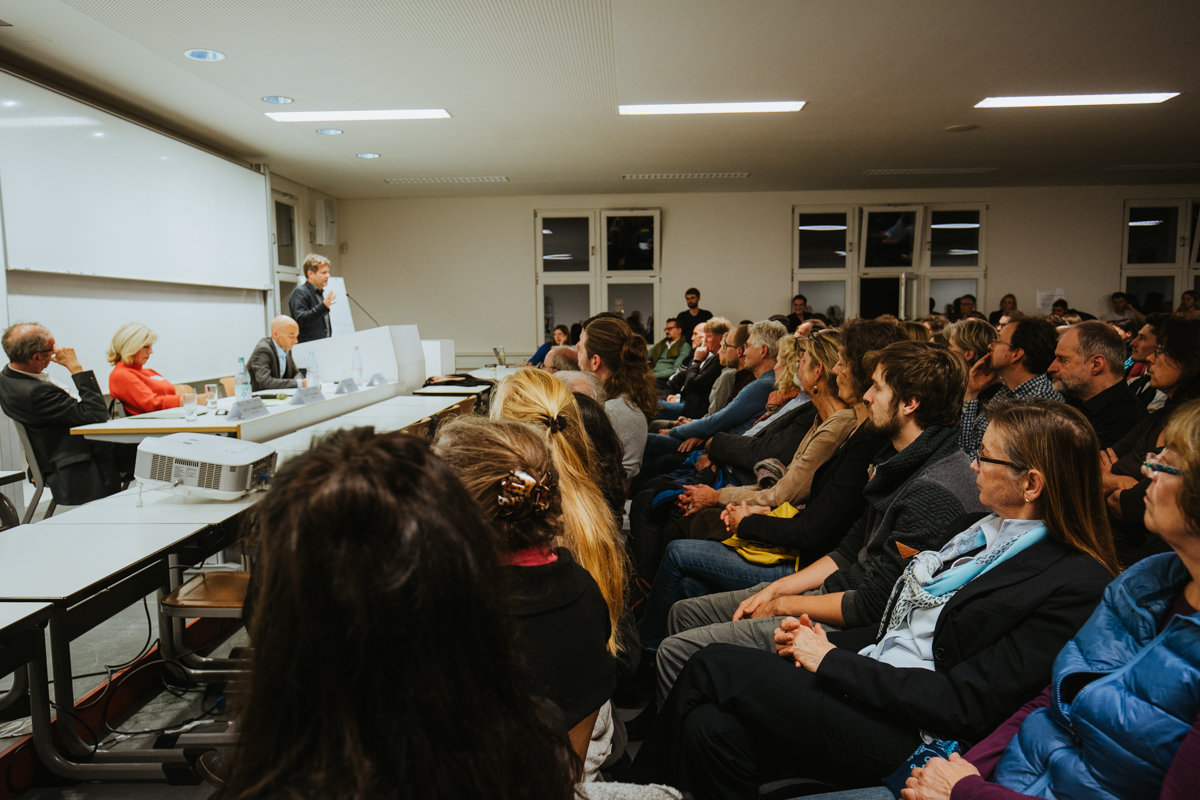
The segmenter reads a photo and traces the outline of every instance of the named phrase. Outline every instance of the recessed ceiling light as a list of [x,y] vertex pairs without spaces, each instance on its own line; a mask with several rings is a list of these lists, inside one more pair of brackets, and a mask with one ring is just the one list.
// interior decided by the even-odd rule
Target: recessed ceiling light
[[105,134],[102,132],[96,132],[92,134],[92,135],[97,138],[103,138]]
[[322,135],[340,135],[344,132],[340,129],[332,128],[327,128],[325,129],[319,129],[315,132]]
[[671,104],[618,105],[619,115],[701,114],[756,113],[787,112],[799,112],[804,106],[806,101],[782,101],[776,102],[693,103]]
[[450,118],[450,114],[444,109],[401,109],[397,110],[324,111],[286,112],[266,112],[266,116],[278,122],[364,121]]
[[284,104],[289,104],[293,102],[292,98],[284,96],[262,96],[262,101],[267,103],[283,105]]
[[797,228],[804,231],[837,231],[846,230],[848,226],[842,225],[802,225]]
[[191,49],[184,51],[184,55],[190,59],[205,62],[210,62],[219,61],[225,59],[225,55],[219,51],[204,49]]
[[380,158],[380,154],[376,153],[358,153],[357,156],[358,158],[367,159],[375,159]]
[[13,100],[6,100],[1,104],[5,107],[13,107],[17,105],[17,101]]
[[1177,96],[1179,92],[1164,93],[1110,94],[1086,95],[1036,96],[988,97],[976,104],[974,108],[1033,107],[1107,105],[1160,103]]
[[1164,220],[1143,220],[1139,221],[1131,221],[1127,224],[1131,227],[1151,226],[1155,226],[1163,224]]
[[980,223],[939,223],[930,225],[932,229],[976,229],[980,227]]

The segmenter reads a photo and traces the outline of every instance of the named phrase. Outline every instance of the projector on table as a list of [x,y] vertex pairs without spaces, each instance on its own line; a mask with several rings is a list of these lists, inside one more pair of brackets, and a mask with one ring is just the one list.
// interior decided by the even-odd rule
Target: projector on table
[[277,456],[274,449],[263,444],[209,434],[189,433],[177,433],[157,438],[147,436],[138,446],[134,477],[144,485],[177,488],[182,492],[222,500],[232,500],[267,483],[274,470]]

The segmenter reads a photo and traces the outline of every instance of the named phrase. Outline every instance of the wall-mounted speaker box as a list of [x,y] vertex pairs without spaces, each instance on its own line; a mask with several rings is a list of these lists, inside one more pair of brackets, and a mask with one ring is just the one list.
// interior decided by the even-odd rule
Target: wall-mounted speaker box
[[334,212],[335,206],[334,201],[330,199],[318,199],[316,205],[316,228],[315,243],[319,245],[328,246],[337,244],[336,224]]

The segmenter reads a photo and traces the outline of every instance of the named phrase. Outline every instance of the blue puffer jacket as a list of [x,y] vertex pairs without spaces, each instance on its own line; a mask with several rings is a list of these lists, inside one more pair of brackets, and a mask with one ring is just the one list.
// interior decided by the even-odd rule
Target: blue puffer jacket
[[1175,617],[1159,634],[1157,625],[1191,576],[1174,552],[1148,558],[1126,571],[1108,586],[1101,605],[1057,657],[1053,670],[1053,696],[1050,708],[1037,710],[1026,718],[997,766],[994,781],[1008,788],[1031,795],[1059,800],[1157,799],[1166,772],[1200,708],[1200,613]]

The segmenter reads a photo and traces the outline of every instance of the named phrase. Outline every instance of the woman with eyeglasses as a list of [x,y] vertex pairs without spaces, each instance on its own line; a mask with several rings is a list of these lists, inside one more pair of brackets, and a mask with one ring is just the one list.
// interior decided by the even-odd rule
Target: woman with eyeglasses
[[1175,412],[1184,403],[1200,397],[1200,321],[1169,317],[1159,326],[1156,349],[1148,357],[1150,384],[1168,397],[1163,408],[1151,414],[1134,428],[1120,441],[1102,454],[1104,489],[1119,560],[1125,565],[1133,564],[1145,556],[1167,551],[1167,544],[1150,530],[1144,522],[1146,493],[1150,484],[1141,471],[1146,452],[1158,452],[1164,445],[1164,432]]
[[913,772],[901,796],[907,800],[1005,800],[1029,797],[1182,800],[1195,797],[1200,781],[1200,601],[1200,400],[1179,407],[1164,432],[1165,450],[1143,456],[1142,470],[1147,481],[1145,523],[1173,552],[1148,557],[1127,570],[1106,589],[1101,605],[1055,660],[1051,685],[962,757],[937,758]]
[[852,786],[873,786],[902,766],[920,745],[935,739],[977,742],[1047,683],[1053,659],[1093,611],[1117,566],[1104,513],[1096,435],[1082,415],[1067,405],[1035,397],[989,409],[991,420],[974,464],[981,501],[993,514],[965,516],[951,524],[955,533],[940,550],[915,553],[894,588],[879,625],[828,634],[805,616],[785,619],[775,633],[776,653],[736,645],[712,644],[695,653],[681,672],[633,764],[640,780],[670,783],[698,798],[757,798],[761,773],[816,778]]

